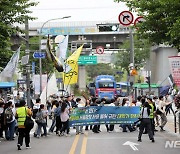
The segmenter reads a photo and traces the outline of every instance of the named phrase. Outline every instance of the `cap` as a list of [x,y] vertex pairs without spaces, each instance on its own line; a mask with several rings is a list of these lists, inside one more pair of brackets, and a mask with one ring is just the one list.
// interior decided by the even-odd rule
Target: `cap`
[[70,95],[66,95],[63,97],[67,98],[71,96]]

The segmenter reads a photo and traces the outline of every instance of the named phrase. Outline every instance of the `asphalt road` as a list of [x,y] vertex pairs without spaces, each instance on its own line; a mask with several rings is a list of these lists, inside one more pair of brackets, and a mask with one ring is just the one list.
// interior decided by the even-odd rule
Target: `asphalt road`
[[[50,135],[47,137],[43,137],[38,139],[33,137],[33,131],[31,134],[31,149],[25,149],[25,146],[23,146],[21,151],[18,151],[16,146],[17,142],[17,138],[13,141],[1,140],[0,145],[0,154],[52,154],[60,154],[58,153],[65,154],[121,154],[119,153],[130,154],[134,153],[143,154],[153,154],[157,153],[162,154],[179,154],[180,150],[180,134],[179,136],[166,132],[157,132],[155,136],[155,143],[153,143],[148,139],[148,135],[144,134],[142,138],[142,142],[137,142],[138,131],[132,132],[123,133],[121,129],[116,124],[115,131],[110,133],[106,132],[105,126],[101,125],[101,133],[96,134],[89,130],[84,133],[85,134],[75,135],[75,129],[71,129],[71,136],[69,137],[62,136],[62,137],[57,136],[54,134]],[[178,140],[176,147],[170,148],[165,148],[166,141],[173,141],[173,143]],[[129,145],[122,145],[127,144]]]

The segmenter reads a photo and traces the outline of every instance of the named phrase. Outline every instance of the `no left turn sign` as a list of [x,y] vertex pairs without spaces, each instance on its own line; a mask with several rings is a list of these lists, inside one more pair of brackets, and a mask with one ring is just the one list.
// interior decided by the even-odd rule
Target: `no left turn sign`
[[96,49],[96,53],[99,54],[103,54],[104,52],[104,47],[100,46],[99,45]]
[[130,25],[133,21],[134,18],[132,13],[129,11],[124,11],[120,13],[118,18],[119,18],[120,25],[121,24],[123,25],[126,26]]
[[136,24],[140,23],[146,20],[142,17],[144,16],[140,16],[136,18],[134,22],[135,27],[136,25]]

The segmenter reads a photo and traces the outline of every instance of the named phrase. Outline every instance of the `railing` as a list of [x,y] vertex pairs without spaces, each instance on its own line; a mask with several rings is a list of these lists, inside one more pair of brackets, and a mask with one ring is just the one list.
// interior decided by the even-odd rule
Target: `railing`
[[176,110],[178,111],[175,111],[174,116],[174,125],[175,133],[177,133],[178,128],[179,130],[179,135],[180,133],[180,110]]

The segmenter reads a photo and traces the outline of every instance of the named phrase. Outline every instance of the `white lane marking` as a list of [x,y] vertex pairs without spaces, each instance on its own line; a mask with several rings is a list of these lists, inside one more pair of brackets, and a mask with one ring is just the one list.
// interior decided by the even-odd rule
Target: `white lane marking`
[[134,145],[139,145],[139,144],[128,141],[126,142],[122,145],[127,145],[131,147],[134,151],[137,151],[139,149]]

